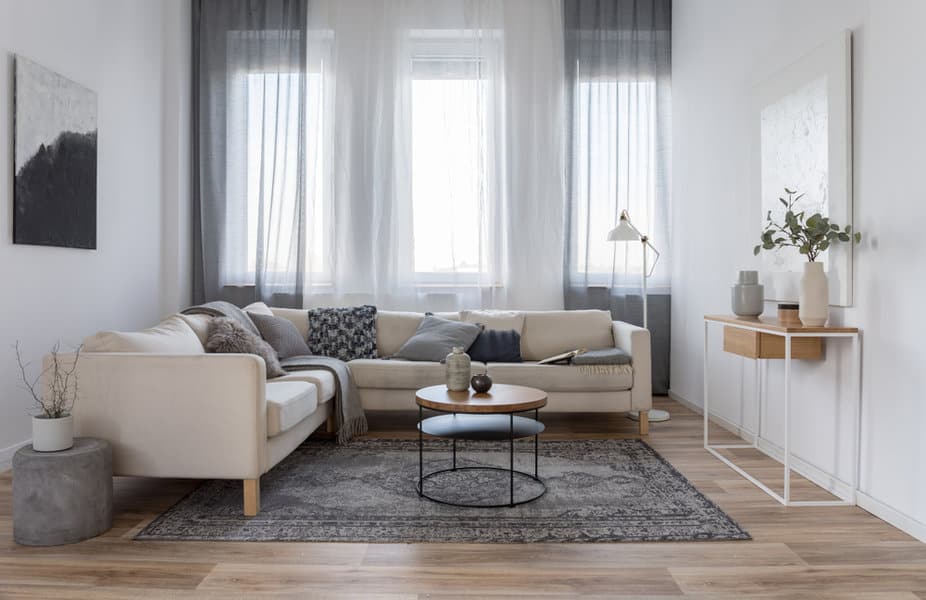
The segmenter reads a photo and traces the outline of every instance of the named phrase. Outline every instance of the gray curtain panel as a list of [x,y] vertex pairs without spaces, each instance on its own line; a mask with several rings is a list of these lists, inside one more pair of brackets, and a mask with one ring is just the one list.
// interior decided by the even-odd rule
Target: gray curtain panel
[[670,310],[669,260],[670,232],[670,142],[671,0],[563,0],[566,91],[566,231],[564,277],[564,300],[566,308],[596,308],[610,310],[615,319],[642,325],[642,249],[639,243],[607,243],[607,231],[616,226],[621,210],[628,210],[632,221],[661,252],[661,258],[648,283],[648,325],[653,337],[653,393],[666,394],[669,387]]
[[307,0],[194,0],[193,5],[193,105],[192,109],[193,153],[194,302],[227,300],[240,306],[258,299],[277,306],[302,307],[305,264],[305,128]]

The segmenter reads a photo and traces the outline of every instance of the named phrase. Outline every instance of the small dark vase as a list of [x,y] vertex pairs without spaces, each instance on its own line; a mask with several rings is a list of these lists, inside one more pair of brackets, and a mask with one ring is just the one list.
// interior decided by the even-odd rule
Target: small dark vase
[[471,384],[476,393],[485,393],[489,391],[493,383],[491,378],[486,374],[477,374],[471,378]]

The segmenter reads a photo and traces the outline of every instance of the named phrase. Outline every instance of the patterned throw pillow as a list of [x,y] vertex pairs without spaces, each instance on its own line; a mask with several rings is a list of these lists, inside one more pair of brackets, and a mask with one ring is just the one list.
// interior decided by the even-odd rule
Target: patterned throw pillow
[[318,308],[308,310],[309,330],[307,343],[311,354],[333,357],[345,361],[363,358],[377,358],[376,307],[371,305],[343,308]]

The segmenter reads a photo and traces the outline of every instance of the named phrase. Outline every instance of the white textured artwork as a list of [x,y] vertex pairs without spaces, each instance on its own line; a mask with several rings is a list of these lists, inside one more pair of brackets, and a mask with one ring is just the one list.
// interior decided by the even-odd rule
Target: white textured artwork
[[[794,207],[797,212],[804,211],[807,218],[817,212],[843,227],[852,224],[851,119],[851,32],[845,31],[758,83],[755,89],[755,145],[753,174],[760,207],[756,241],[770,211],[775,222],[783,224],[786,208],[778,198],[788,198],[785,188],[805,194]],[[797,302],[799,294],[799,284],[806,259],[795,247],[760,252],[762,282],[765,286],[766,300]],[[852,243],[833,245],[816,259],[824,264],[829,283],[830,305],[847,306],[852,303]]]
[[[828,216],[828,122],[826,77],[822,76],[761,110],[761,187],[763,220],[770,210],[776,222],[783,223],[786,210],[778,198],[785,197],[785,187],[805,194],[795,209],[806,211],[808,216],[818,212],[824,216]],[[762,252],[763,271],[769,273],[801,273],[806,258],[793,248]],[[797,299],[797,289],[789,289],[794,277],[779,277],[774,287],[777,300]],[[819,260],[826,263],[825,251]]]

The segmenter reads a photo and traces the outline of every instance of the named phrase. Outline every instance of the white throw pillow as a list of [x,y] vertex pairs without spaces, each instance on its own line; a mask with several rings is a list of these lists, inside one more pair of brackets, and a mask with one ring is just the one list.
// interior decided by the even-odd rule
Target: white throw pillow
[[129,352],[171,354],[204,354],[204,348],[198,336],[188,324],[178,315],[172,315],[154,327],[136,332],[103,331],[89,337],[83,341],[83,350],[87,352]]
[[461,314],[463,322],[478,323],[484,325],[486,329],[495,330],[514,330],[520,335],[522,332],[525,318],[524,313],[516,311],[486,310],[463,310]]

